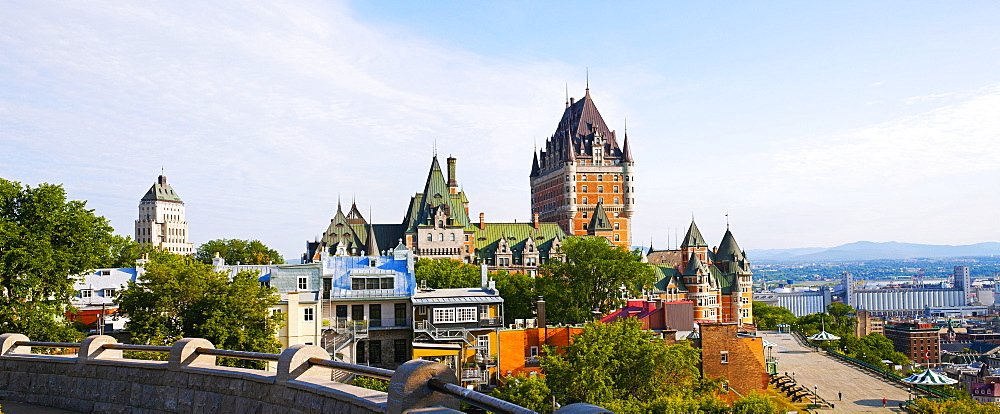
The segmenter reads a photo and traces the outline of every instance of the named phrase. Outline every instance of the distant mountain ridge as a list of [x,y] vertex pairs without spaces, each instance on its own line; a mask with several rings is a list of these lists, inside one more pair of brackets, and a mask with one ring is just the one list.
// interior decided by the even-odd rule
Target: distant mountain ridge
[[1000,242],[986,242],[967,245],[938,245],[892,242],[881,242],[859,241],[829,248],[805,248],[748,250],[747,254],[750,261],[774,261],[797,262],[868,260],[886,259],[941,258],[1000,255]]

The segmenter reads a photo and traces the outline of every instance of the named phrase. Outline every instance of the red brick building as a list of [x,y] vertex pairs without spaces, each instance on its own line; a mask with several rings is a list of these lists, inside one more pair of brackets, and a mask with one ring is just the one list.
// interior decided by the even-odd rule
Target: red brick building
[[884,327],[884,335],[893,342],[895,350],[903,353],[910,359],[918,363],[936,365],[940,364],[940,340],[939,329],[931,323],[914,322],[888,322]]
[[762,392],[766,390],[770,377],[766,370],[766,364],[763,345],[763,339],[758,337],[746,337],[738,335],[739,324],[731,323],[707,323],[700,325],[700,344],[702,352],[701,368],[705,378],[712,379],[723,377],[727,382],[729,387],[744,395],[754,390]]
[[532,212],[538,214],[543,222],[558,223],[567,235],[586,235],[604,237],[616,245],[631,249],[631,218],[634,211],[634,162],[629,148],[627,132],[621,147],[618,143],[616,133],[607,126],[591,97],[588,86],[584,97],[578,101],[568,98],[566,108],[554,134],[547,140],[543,149],[534,154],[530,176]]

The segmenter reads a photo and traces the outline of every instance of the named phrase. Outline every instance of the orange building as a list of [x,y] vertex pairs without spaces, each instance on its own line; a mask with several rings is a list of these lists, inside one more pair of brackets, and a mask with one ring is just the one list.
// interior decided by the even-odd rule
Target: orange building
[[583,327],[535,327],[531,328],[508,330],[502,330],[499,334],[500,341],[499,370],[501,377],[510,376],[516,376],[520,374],[531,376],[541,374],[538,357],[543,351],[543,346],[553,346],[563,348],[569,345],[572,336],[582,333]]
[[530,175],[532,212],[537,213],[542,221],[558,223],[568,236],[603,236],[616,245],[631,249],[631,218],[634,212],[634,162],[630,151],[626,132],[622,146],[618,144],[615,131],[610,130],[591,99],[588,86],[584,97],[578,101],[569,98],[563,115],[554,134],[547,140],[543,149],[535,154]]
[[658,271],[659,281],[654,284],[654,291],[649,296],[669,301],[688,300],[694,302],[693,316],[696,323],[729,322],[743,324],[752,324],[752,273],[749,262],[728,228],[718,247],[711,250],[693,220],[683,241],[677,250],[649,250],[645,259]]

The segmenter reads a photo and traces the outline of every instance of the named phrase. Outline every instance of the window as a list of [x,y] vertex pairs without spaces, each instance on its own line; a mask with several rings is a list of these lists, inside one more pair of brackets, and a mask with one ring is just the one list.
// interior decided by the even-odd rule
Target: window
[[378,364],[382,363],[381,342],[380,340],[369,340],[368,348],[369,354],[369,364]]
[[433,235],[429,233],[427,235],[427,241],[433,241]]
[[620,189],[621,188],[617,185],[616,185],[614,186],[613,187],[613,192],[618,193]]
[[720,362],[723,364],[728,364],[728,351],[720,351]]
[[620,204],[620,198],[618,197],[614,197],[614,204]]
[[405,362],[409,360],[409,354],[407,351],[407,344],[405,339],[395,339],[393,344],[394,358],[394,362]]
[[450,241],[456,241],[456,235],[453,233],[451,233],[450,236]]
[[480,349],[480,353],[488,355],[489,353],[489,349],[490,339],[488,335],[477,336],[477,345]]
[[585,185],[581,187],[581,192],[584,193],[588,193],[588,187],[589,186]]
[[457,308],[457,322],[474,322],[478,321],[477,316],[477,309],[473,307],[471,308]]
[[620,236],[619,234],[615,234],[614,237],[614,241],[620,241]]
[[394,304],[394,308],[395,326],[407,326],[406,313],[406,304],[399,303]]
[[113,297],[116,293],[116,289],[112,288],[105,288],[103,291],[104,296],[107,297]]
[[533,358],[538,356],[538,352],[539,348],[536,346],[531,346],[529,349],[529,357],[531,357]]
[[587,197],[583,197],[582,200],[582,204],[588,204],[588,199]]
[[92,290],[87,289],[85,290],[81,290],[80,292],[81,298],[85,299],[93,297],[92,296]]
[[444,237],[443,233],[439,233],[439,241],[444,241]]
[[455,323],[455,308],[434,308],[433,311],[433,323]]
[[347,316],[347,312],[348,306],[346,305],[337,305],[336,308],[336,317],[341,318],[346,318]]
[[419,306],[421,307],[417,307],[417,314],[420,315],[426,315],[427,311],[427,307],[423,306]]
[[352,311],[352,320],[357,321],[364,320],[364,305],[352,305],[351,309]]
[[298,290],[303,291],[308,289],[308,278],[304,276],[300,276],[299,278],[298,276]]
[[598,186],[597,189],[598,189],[598,193],[603,193],[604,191],[604,187],[602,186]]
[[439,228],[443,228],[444,226],[444,221],[442,220],[438,220],[438,226]]
[[369,304],[369,326],[378,327],[382,326],[381,321],[382,317],[381,308],[381,304]]
[[581,180],[584,181],[588,181],[588,176],[586,175],[581,175]]
[[614,223],[614,230],[620,230],[620,223]]
[[394,289],[394,277],[352,277],[351,282],[352,290],[364,290],[387,289]]
[[303,320],[306,322],[310,322],[314,321],[314,309],[310,307],[308,307],[303,309]]
[[619,175],[615,174],[613,177],[614,181],[619,181]]
[[582,218],[586,219],[587,217],[588,219],[588,212],[582,212]]
[[[603,174],[597,176],[598,180],[599,181],[603,181]],[[600,154],[599,152],[596,154]]]

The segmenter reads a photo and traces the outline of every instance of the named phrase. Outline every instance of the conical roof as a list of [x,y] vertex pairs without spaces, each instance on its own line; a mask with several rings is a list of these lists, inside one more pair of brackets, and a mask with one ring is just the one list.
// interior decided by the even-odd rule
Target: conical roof
[[694,220],[693,219],[681,245],[682,248],[691,247],[708,247],[708,246],[703,237]]
[[957,380],[950,378],[931,369],[924,370],[926,371],[915,374],[901,380],[907,383],[921,385],[943,385],[954,384],[958,382]]
[[179,196],[167,182],[165,175],[159,175],[156,183],[153,184],[147,192],[141,199],[143,201],[166,201],[182,203],[181,199]]
[[533,161],[531,170],[530,177],[535,177],[539,174],[540,166],[539,168],[538,158],[538,154],[537,152],[533,152]]
[[729,231],[728,227],[722,241],[719,246],[715,256],[715,261],[718,262],[727,262],[725,261],[736,262],[742,260],[743,254],[730,230]]
[[599,202],[595,208],[594,212],[589,225],[588,229],[594,231],[612,231],[612,226],[601,201]]
[[623,145],[622,152],[623,152],[622,159],[623,162],[634,162],[629,145],[628,137],[626,132]]
[[367,244],[366,248],[369,256],[379,256],[380,252],[375,233],[374,229],[374,225],[368,225],[368,229]]
[[687,265],[682,275],[689,276],[693,276],[697,275],[699,271],[706,274],[708,273],[707,269],[698,257],[697,254],[692,253],[689,258]]

